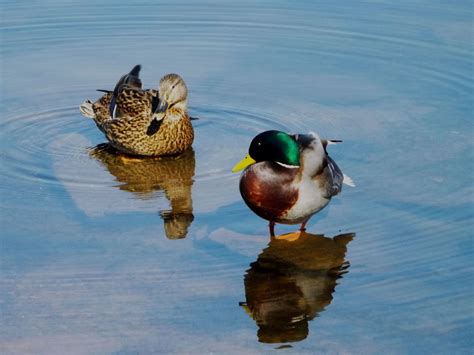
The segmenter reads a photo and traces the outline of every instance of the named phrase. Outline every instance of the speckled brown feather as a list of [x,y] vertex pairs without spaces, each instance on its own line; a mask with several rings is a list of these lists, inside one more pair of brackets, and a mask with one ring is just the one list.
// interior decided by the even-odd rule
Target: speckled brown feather
[[156,95],[156,91],[138,89],[125,86],[117,97],[117,111],[115,120],[111,118],[108,109],[112,95],[108,92],[92,105],[96,116],[94,120],[99,128],[104,132],[107,138],[114,147],[124,152],[135,155],[154,156],[179,154],[191,146],[194,138],[193,128],[189,117],[186,111],[175,108],[167,111],[157,132],[151,135],[147,134],[147,130],[152,120],[152,114],[151,109],[154,95]]
[[109,107],[110,101],[112,97],[112,93],[105,93],[100,99],[93,103],[92,107],[95,115],[93,118],[96,124],[101,131],[105,133],[103,126],[103,124],[106,120],[110,119],[109,111]]
[[193,219],[192,192],[193,179],[195,171],[195,158],[193,149],[189,149],[179,156],[171,157],[134,158],[118,152],[108,144],[102,144],[90,151],[90,156],[101,162],[119,183],[118,189],[131,192],[143,199],[152,198],[154,191],[163,190],[170,204],[170,210],[162,212],[162,216],[165,221],[165,231],[168,238],[173,239],[184,237]]

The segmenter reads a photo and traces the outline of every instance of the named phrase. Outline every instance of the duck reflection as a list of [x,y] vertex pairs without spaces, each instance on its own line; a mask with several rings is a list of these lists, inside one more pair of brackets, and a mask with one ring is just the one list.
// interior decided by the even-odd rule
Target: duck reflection
[[153,198],[155,191],[163,190],[170,203],[171,209],[160,211],[160,215],[164,222],[165,235],[170,239],[177,239],[184,238],[187,234],[188,229],[194,219],[192,203],[192,187],[195,170],[195,157],[194,152],[191,148],[178,156],[162,157],[145,157],[141,158],[131,157],[117,151],[110,144],[101,144],[90,151],[90,156],[101,162],[116,179],[120,183],[117,187],[122,190],[131,192],[143,199]]
[[268,246],[251,266],[244,278],[246,302],[239,303],[255,321],[259,327],[257,335],[260,342],[271,343],[298,342],[306,338],[308,334],[308,322],[314,318],[330,304],[338,279],[348,271],[349,262],[345,260],[347,245],[356,234],[342,234],[332,238],[302,232],[298,232],[272,238]]

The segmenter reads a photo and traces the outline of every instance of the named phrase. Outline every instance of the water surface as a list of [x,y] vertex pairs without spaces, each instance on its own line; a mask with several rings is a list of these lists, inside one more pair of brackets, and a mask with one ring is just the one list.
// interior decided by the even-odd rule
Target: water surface
[[[55,1],[2,2],[1,73],[1,130],[0,349],[5,353],[141,353],[262,353],[278,351],[292,353],[471,353],[473,348],[473,143],[472,108],[473,90],[472,3],[466,2],[401,1],[396,4],[385,1],[344,2],[230,1],[123,2]],[[308,224],[309,239],[269,241],[266,223],[247,209],[238,192],[238,175],[229,171],[245,153],[252,136],[268,128],[302,133],[315,130],[322,136],[345,141],[331,148],[330,154],[358,186],[347,188]],[[190,115],[197,117],[193,150],[178,158],[134,160],[121,157],[103,145],[106,141],[92,122],[79,114],[78,105],[86,98],[97,99],[96,88],[111,88],[122,74],[141,63],[144,86],[156,87],[161,76],[169,72],[181,73],[189,88]],[[277,226],[279,234],[295,231],[292,226]]]

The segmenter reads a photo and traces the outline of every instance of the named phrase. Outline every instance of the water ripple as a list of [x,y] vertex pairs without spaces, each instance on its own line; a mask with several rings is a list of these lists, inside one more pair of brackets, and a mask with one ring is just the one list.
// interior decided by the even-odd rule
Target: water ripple
[[[83,197],[100,193],[104,201],[120,201],[121,196],[113,197],[117,186],[116,176],[104,174],[104,168],[97,165],[89,154],[95,144],[106,141],[93,122],[81,116],[76,107],[58,107],[40,112],[28,113],[23,110],[10,112],[0,126],[5,139],[2,143],[4,147],[2,159],[3,179],[15,182],[18,190],[42,196],[49,193],[42,190],[45,186],[55,189],[66,187],[69,192],[85,206],[92,206],[88,202],[84,204]],[[239,175],[230,173],[232,165],[242,157],[252,137],[260,131],[271,128],[275,129],[288,130],[288,126],[269,114],[239,110],[231,107],[191,106],[191,113],[199,119],[193,122],[197,137],[194,147],[196,154],[197,168],[193,195],[197,201],[198,210],[210,210],[237,200],[238,196],[236,191],[227,189],[229,185],[235,185]],[[30,191],[32,185],[42,187],[38,190]],[[232,132],[232,141],[228,139],[229,132]],[[160,199],[162,195],[157,195],[154,199]],[[211,143],[206,137],[212,137]]]
[[[162,3],[145,0],[133,3],[44,0],[2,3],[2,98],[0,131],[1,181],[2,262],[5,320],[0,341],[14,339],[11,352],[38,348],[38,342],[71,348],[70,334],[82,334],[84,338],[107,334],[122,346],[78,348],[81,352],[239,352],[266,352],[256,341],[254,321],[243,318],[237,303],[243,300],[245,289],[244,271],[266,245],[266,223],[248,211],[238,192],[239,175],[229,172],[234,164],[243,157],[253,136],[267,128],[293,132],[317,131],[320,135],[345,141],[329,150],[342,169],[356,181],[356,189],[347,189],[309,223],[308,230],[324,233],[341,230],[358,232],[347,253],[352,269],[338,289],[332,306],[312,321],[307,344],[297,344],[301,352],[371,352],[418,353],[438,351],[453,353],[472,348],[469,302],[472,298],[472,179],[468,172],[472,158],[472,14],[465,3],[360,1],[356,2],[220,1],[177,1]],[[92,155],[105,138],[92,121],[81,116],[77,107],[85,98],[97,98],[96,88],[109,89],[130,65],[143,64],[143,80],[147,87],[156,85],[161,75],[173,71],[182,74],[188,84],[190,109],[196,134],[193,158],[186,162],[186,184],[179,189],[163,185],[157,161],[121,162],[117,155]],[[190,231],[184,240],[171,242],[163,236],[163,227],[174,237]],[[311,285],[304,276],[298,290],[309,290]],[[347,345],[339,334],[350,334],[355,341]],[[172,212],[176,206],[184,208],[176,219]],[[208,345],[214,339],[222,339],[220,346]]]

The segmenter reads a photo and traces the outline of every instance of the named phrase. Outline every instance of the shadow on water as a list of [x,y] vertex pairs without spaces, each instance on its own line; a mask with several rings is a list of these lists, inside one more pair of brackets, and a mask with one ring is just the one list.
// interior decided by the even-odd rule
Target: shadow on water
[[171,209],[159,211],[164,223],[165,235],[170,239],[178,239],[186,237],[189,228],[193,220],[192,191],[193,179],[195,172],[195,152],[191,149],[178,156],[147,158],[130,157],[119,152],[110,145],[105,143],[97,146],[91,150],[90,156],[101,162],[116,179],[121,184],[117,186],[120,190],[131,192],[141,199],[149,199],[158,191],[164,191],[166,197],[169,201]]
[[255,321],[259,329],[257,335],[260,342],[267,343],[276,343],[297,342],[305,339],[308,335],[308,321],[313,319],[331,303],[337,282],[348,271],[349,263],[345,258],[348,243],[355,237],[354,233],[341,234],[332,238],[306,233],[295,232],[272,238],[268,245],[251,265],[244,278],[246,301],[239,303]]

